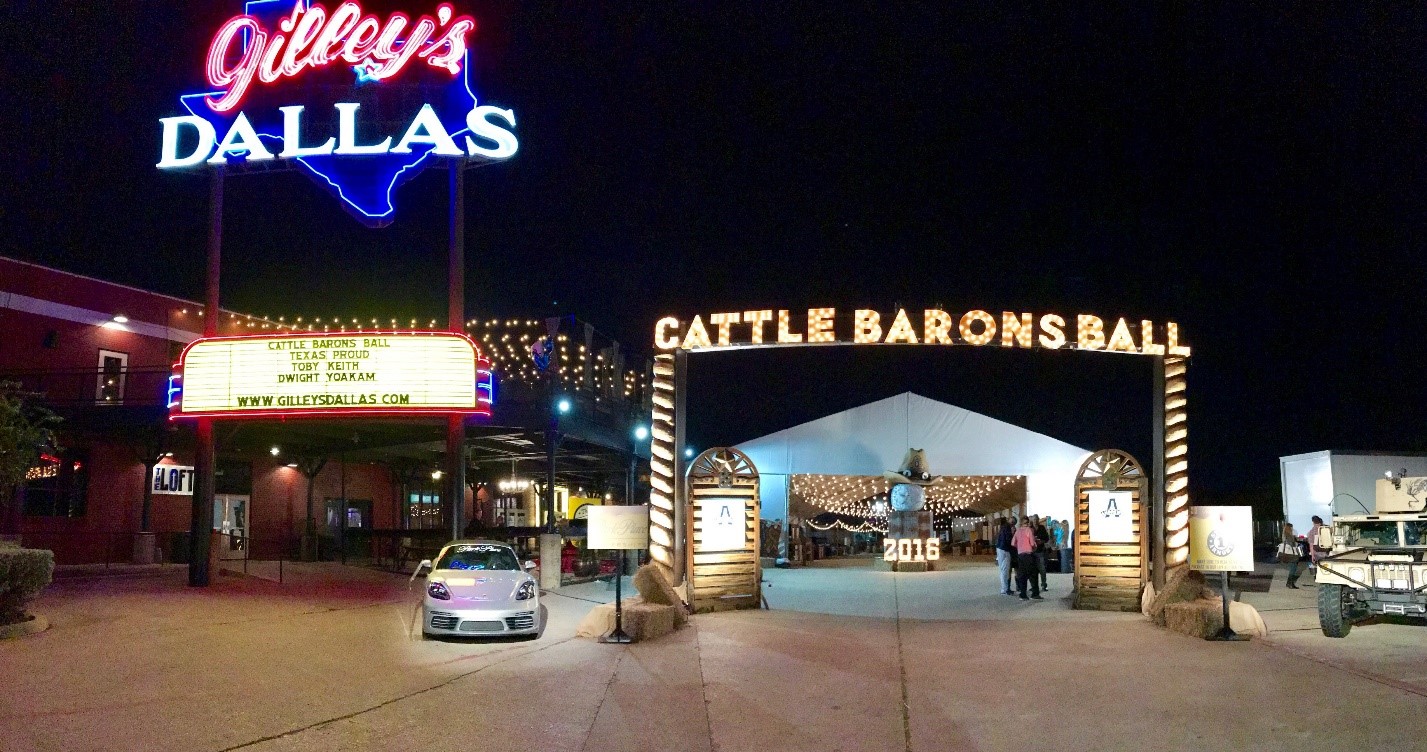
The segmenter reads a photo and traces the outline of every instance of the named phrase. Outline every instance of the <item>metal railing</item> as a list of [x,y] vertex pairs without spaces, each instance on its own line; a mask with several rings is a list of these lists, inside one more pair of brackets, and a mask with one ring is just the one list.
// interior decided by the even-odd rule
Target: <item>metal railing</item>
[[[16,534],[22,547],[54,551],[56,566],[102,566],[107,569],[114,566],[133,564],[134,540],[140,533],[133,531],[41,531],[31,530]],[[155,537],[155,563],[176,563],[186,560],[188,531],[160,531],[152,533]],[[179,553],[175,540],[181,536],[184,548]]]
[[120,405],[141,406],[161,406],[167,404],[167,393],[171,372],[170,368],[128,368],[115,372],[107,372],[102,369],[39,369],[0,371],[0,382],[17,382],[23,391],[38,394],[44,403],[60,407]]

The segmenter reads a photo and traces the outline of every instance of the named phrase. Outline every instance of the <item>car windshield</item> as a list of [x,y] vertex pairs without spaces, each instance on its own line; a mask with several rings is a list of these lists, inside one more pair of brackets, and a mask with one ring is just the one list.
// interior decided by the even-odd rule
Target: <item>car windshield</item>
[[1412,546],[1427,545],[1427,521],[1409,521],[1404,522],[1405,534],[1405,545]]
[[520,571],[519,562],[512,550],[504,546],[485,544],[464,544],[447,547],[435,564],[435,569],[462,570],[493,570]]
[[1345,530],[1345,542],[1347,546],[1397,546],[1397,522],[1358,522],[1344,524]]

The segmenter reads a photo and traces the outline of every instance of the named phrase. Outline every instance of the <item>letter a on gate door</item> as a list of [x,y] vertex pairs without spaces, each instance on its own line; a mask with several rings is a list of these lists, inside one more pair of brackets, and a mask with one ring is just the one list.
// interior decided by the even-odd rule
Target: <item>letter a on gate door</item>
[[1117,517],[1121,516],[1116,497],[1114,495],[1110,495],[1101,516],[1108,517]]

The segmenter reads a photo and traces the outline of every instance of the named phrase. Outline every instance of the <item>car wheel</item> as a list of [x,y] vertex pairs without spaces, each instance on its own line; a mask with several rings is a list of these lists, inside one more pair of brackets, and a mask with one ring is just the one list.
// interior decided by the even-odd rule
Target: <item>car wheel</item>
[[1350,617],[1351,590],[1342,585],[1334,584],[1325,584],[1318,587],[1317,597],[1320,626],[1324,635],[1333,638],[1345,638],[1349,633],[1353,624]]

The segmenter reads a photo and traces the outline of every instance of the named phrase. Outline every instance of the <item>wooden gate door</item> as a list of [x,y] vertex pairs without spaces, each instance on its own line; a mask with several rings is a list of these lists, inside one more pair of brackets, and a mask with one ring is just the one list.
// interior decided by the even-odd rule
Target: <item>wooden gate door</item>
[[1076,524],[1074,558],[1075,609],[1139,611],[1141,594],[1149,574],[1149,533],[1148,480],[1139,462],[1126,452],[1112,449],[1096,452],[1082,464],[1076,483]]
[[731,447],[706,450],[691,462],[687,477],[689,506],[687,540],[689,599],[696,613],[756,607],[761,604],[759,545],[759,482],[757,470],[745,454]]

